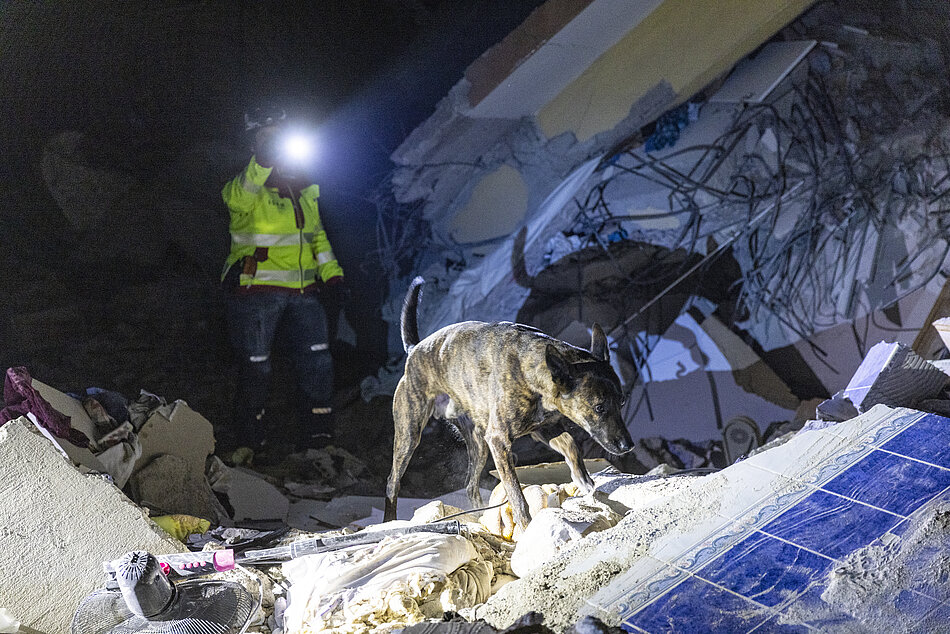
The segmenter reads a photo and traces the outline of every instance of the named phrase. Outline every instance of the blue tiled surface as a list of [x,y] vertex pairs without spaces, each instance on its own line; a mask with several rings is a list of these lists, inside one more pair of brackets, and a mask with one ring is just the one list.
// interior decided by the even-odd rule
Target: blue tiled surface
[[796,546],[756,532],[735,546],[700,572],[700,576],[726,588],[769,607],[774,607],[792,599],[802,592],[813,582],[824,577],[833,564],[833,560],[802,549]]
[[950,471],[881,451],[873,451],[823,487],[827,490],[901,515],[907,515],[950,485]]
[[798,624],[793,624],[783,623],[781,617],[777,615],[756,628],[752,634],[806,634],[813,631],[806,626]]
[[[913,517],[899,524],[873,544],[885,548],[899,540],[904,542],[902,565],[904,570],[906,585],[918,592],[941,602],[950,600],[950,556],[943,545],[933,540],[927,540],[925,536],[930,529],[926,522],[931,516],[927,511],[938,505],[945,509],[950,508],[950,492],[945,492],[929,503],[918,512],[919,517]],[[917,542],[912,548],[906,547],[907,543]]]
[[680,634],[732,634],[736,632],[748,632],[772,616],[771,612],[746,599],[735,595],[695,577],[690,578],[626,621],[650,633],[666,632]]
[[889,614],[893,614],[897,617],[896,622],[905,623],[909,625],[919,622],[936,609],[940,607],[940,602],[909,589],[900,592],[891,605],[887,606]]
[[950,605],[944,603],[926,616],[920,622],[915,625],[911,631],[914,634],[947,634],[950,630]]
[[800,623],[819,631],[847,631],[857,625],[856,621],[848,614],[826,603],[821,597],[826,587],[826,583],[824,580],[817,582],[804,593],[794,602],[782,610],[783,620]]
[[934,415],[927,415],[883,445],[882,449],[906,456],[912,457],[941,467],[950,468],[950,419]]
[[818,490],[762,528],[763,532],[779,537],[832,558],[838,558],[870,543],[900,521],[899,517],[823,491]]
[[[950,508],[950,420],[932,415],[921,415],[916,421],[900,413],[909,426],[891,439],[887,420],[817,466],[806,492],[776,496],[741,520],[719,530],[673,561],[662,580],[659,573],[641,586],[637,598],[627,594],[625,629],[638,632],[744,632],[792,634],[815,631],[861,631],[870,618],[894,623],[895,631],[950,632],[950,590],[950,573],[943,579],[937,571],[950,568],[950,556],[945,548],[924,535],[920,520],[929,518],[938,504]],[[845,607],[824,601],[836,601],[831,572],[849,564],[849,554],[873,544],[870,555],[900,553],[904,587],[895,597],[878,594],[865,605]],[[657,590],[649,594],[641,590],[652,582]],[[838,576],[836,583],[850,581]]]

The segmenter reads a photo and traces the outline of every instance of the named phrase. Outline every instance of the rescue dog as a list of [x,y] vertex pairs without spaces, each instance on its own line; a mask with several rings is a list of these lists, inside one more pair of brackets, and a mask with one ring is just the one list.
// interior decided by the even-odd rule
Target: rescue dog
[[577,446],[562,422],[564,416],[581,427],[609,452],[620,455],[633,449],[633,442],[622,421],[620,410],[623,400],[620,381],[610,365],[606,336],[599,325],[594,324],[590,352],[558,340],[532,327],[516,323],[467,321],[447,326],[419,341],[416,312],[423,279],[417,276],[410,286],[401,313],[401,334],[407,357],[404,375],[396,387],[393,406],[395,433],[392,469],[387,484],[384,520],[395,519],[400,481],[431,417],[451,420],[461,432],[468,452],[467,492],[475,508],[482,506],[478,482],[490,451],[512,507],[515,521],[524,529],[530,520],[528,506],[516,476],[510,447],[515,438],[530,434],[565,457],[575,483],[587,493],[595,487],[581,460]]

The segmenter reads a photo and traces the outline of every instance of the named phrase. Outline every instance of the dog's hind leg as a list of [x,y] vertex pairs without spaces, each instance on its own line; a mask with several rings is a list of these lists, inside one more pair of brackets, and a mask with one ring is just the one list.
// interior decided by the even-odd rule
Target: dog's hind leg
[[396,520],[396,506],[401,480],[412,456],[421,439],[422,431],[432,415],[434,404],[433,400],[424,396],[424,390],[415,389],[405,379],[398,384],[395,394],[393,410],[394,430],[393,465],[387,484],[384,517],[384,521]]
[[463,414],[456,419],[456,427],[462,435],[467,450],[468,458],[467,485],[466,490],[473,508],[480,508],[483,502],[479,486],[480,477],[487,461],[488,453],[488,446],[485,441],[476,431],[473,423],[467,414]]

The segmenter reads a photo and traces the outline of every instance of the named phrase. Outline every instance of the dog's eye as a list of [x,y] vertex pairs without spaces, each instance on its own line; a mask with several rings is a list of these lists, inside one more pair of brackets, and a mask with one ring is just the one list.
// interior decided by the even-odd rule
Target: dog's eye
[[604,404],[598,404],[594,406],[594,411],[599,414],[602,414],[606,412],[606,408]]

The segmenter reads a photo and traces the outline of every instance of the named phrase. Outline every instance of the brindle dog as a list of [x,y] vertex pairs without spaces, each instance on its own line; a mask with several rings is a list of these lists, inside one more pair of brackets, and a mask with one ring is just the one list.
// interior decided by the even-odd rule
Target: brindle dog
[[559,420],[564,416],[586,430],[603,448],[616,455],[633,449],[633,442],[624,425],[620,410],[623,400],[620,382],[610,365],[606,336],[599,325],[594,324],[590,352],[553,338],[532,327],[509,322],[490,323],[469,321],[449,325],[419,341],[416,311],[423,279],[417,276],[408,290],[401,316],[401,335],[408,355],[404,375],[396,388],[393,407],[395,432],[392,470],[388,480],[384,520],[395,519],[400,481],[428,421],[433,417],[451,420],[463,435],[469,459],[467,492],[475,508],[482,505],[478,482],[490,451],[518,523],[524,528],[530,519],[528,506],[516,476],[510,447],[515,438],[529,434],[564,456],[576,484],[587,493],[595,488],[571,436]]

